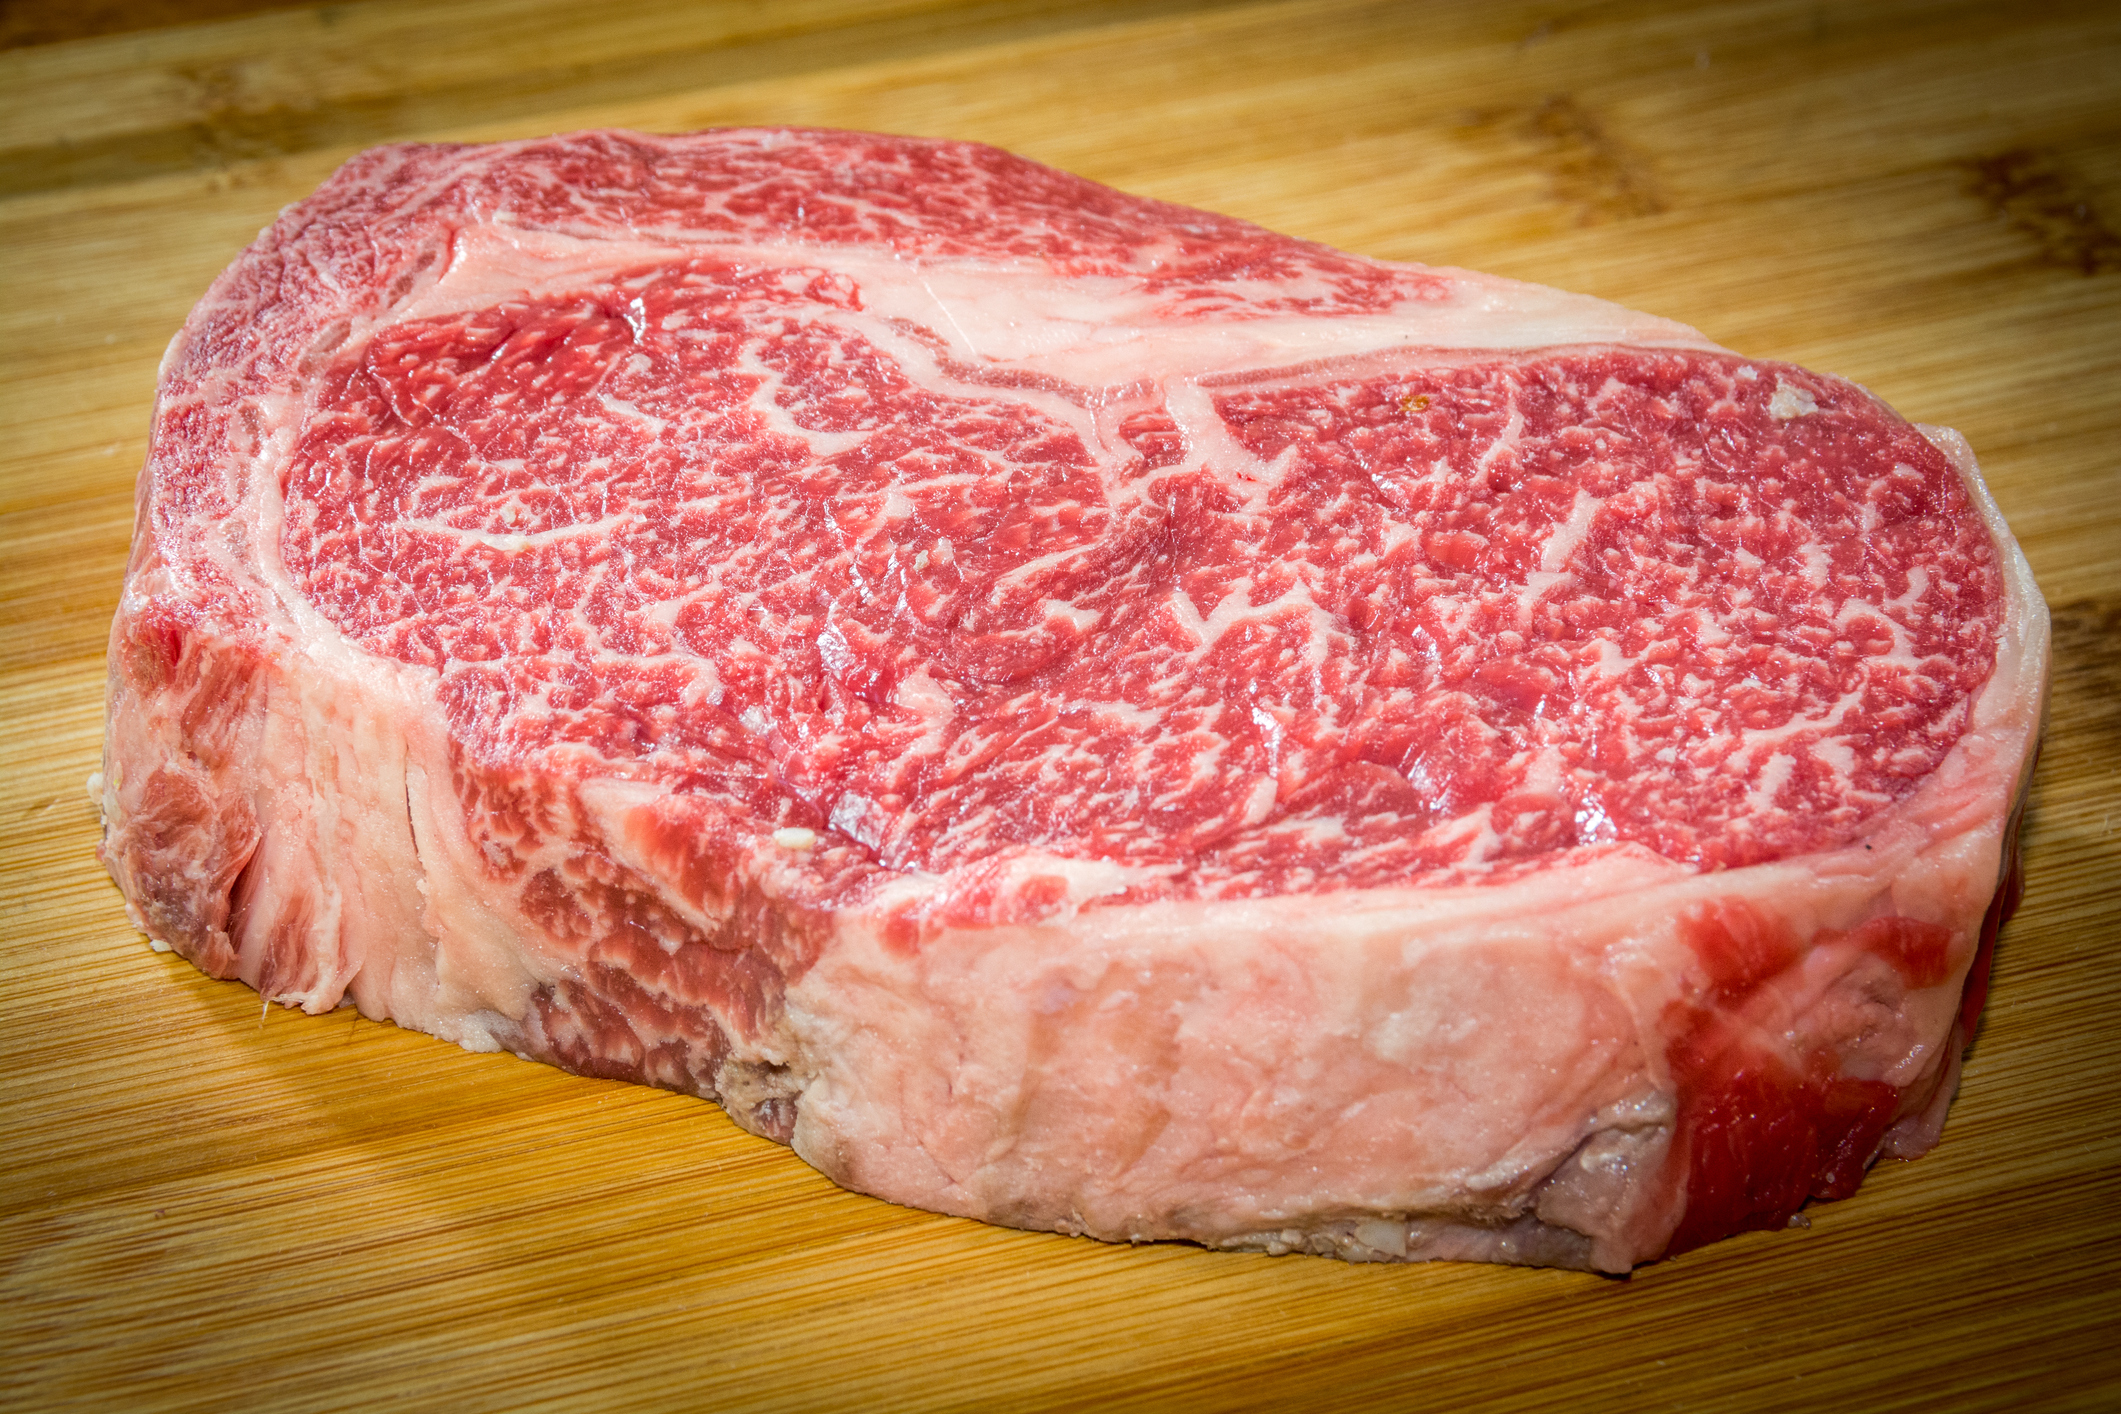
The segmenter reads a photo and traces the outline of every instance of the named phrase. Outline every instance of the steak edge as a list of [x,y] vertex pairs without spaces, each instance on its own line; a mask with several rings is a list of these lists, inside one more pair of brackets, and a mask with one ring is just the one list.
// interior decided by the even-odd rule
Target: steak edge
[[101,854],[150,940],[283,1004],[386,1018],[461,1044],[701,1095],[850,1188],[935,1211],[1072,1234],[1383,1259],[1461,1258],[1622,1270],[1852,1193],[1872,1160],[1934,1145],[1979,1014],[1995,932],[2017,899],[2016,831],[2046,693],[2046,606],[1958,434],[1910,425],[1850,383],[1724,351],[1691,330],[1595,300],[1464,271],[1378,262],[1117,192],[982,146],[809,129],[373,149],[286,212],[215,282],[165,357],[126,587],[111,641]]

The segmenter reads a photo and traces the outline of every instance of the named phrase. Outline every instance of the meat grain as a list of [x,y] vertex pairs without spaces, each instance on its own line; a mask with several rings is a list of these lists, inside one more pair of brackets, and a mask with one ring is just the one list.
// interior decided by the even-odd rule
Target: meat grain
[[1379,1259],[1462,1258],[1624,1269],[1852,1192],[1877,1154],[1919,1155],[1937,1140],[2016,878],[2015,833],[2046,690],[2046,609],[1957,434],[1912,426],[1849,382],[1727,352],[1688,328],[1584,297],[1459,270],[1383,263],[1118,192],[976,144],[779,129],[371,150],[285,214],[213,284],[165,361],[132,558],[112,640],[102,853],[142,930],[202,968],[314,1013],[343,1003],[458,1043],[700,1094],[849,1187],[936,1211],[1071,1233]]

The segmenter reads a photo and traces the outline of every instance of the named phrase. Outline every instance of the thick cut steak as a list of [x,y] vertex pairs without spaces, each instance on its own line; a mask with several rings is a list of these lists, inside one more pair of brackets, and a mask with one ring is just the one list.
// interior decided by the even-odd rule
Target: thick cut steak
[[1376,1258],[1462,1257],[1622,1269],[1852,1192],[1877,1154],[1920,1154],[1938,1135],[2016,878],[2013,837],[2046,687],[2046,609],[1960,438],[1907,423],[1851,383],[1726,352],[1689,329],[1590,299],[1458,270],[1381,263],[1110,190],[982,146],[820,131],[733,131],[371,150],[282,217],[214,284],[167,355],[111,667],[102,853],[152,940],[311,1013],[342,1004],[461,1043],[702,1094],[853,1189],[1025,1228]]

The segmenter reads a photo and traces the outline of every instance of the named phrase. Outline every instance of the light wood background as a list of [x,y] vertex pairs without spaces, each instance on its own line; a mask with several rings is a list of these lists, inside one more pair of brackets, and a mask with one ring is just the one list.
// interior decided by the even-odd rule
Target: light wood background
[[[2121,1408],[2121,327],[2121,5],[1464,0],[1460,3],[818,0],[804,4],[396,0],[289,9],[247,0],[141,8],[19,0],[0,24],[0,629],[0,1405],[47,1408],[1354,1409]],[[667,130],[752,122],[821,124],[982,139],[1131,190],[1217,209],[1377,256],[1469,265],[1593,293],[1694,324],[1729,346],[1853,376],[1909,414],[1968,434],[2056,612],[2056,681],[2049,737],[2028,823],[2028,904],[2003,937],[1990,1013],[1941,1148],[1787,1232],[1747,1236],[1643,1270],[1632,1279],[1444,1265],[1398,1268],[1095,1244],[915,1213],[840,1191],[703,1103],[458,1050],[353,1016],[285,1013],[145,948],[92,855],[105,634],[119,583],[159,353],[201,290],[257,229],[361,145],[403,138],[491,139],[608,123]]]

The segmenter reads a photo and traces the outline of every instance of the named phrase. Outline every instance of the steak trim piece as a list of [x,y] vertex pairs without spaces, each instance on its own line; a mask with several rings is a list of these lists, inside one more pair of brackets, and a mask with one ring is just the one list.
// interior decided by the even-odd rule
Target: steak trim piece
[[2046,692],[2047,611],[1962,439],[1903,421],[1850,383],[1724,351],[1689,329],[1590,299],[1459,270],[1380,263],[1118,192],[973,144],[782,129],[371,150],[282,216],[214,283],[165,358],[126,588],[111,640],[102,855],[151,941],[311,1013],[344,1004],[459,1043],[703,1095],[853,1189],[1029,1229],[1375,1259],[1465,1258],[1620,1270],[1850,1194],[1877,1155],[1917,1156],[1936,1142],[2017,884],[2016,828]]

